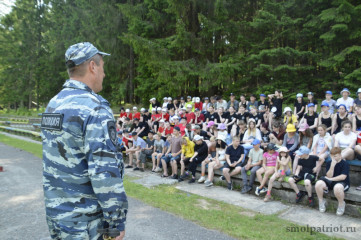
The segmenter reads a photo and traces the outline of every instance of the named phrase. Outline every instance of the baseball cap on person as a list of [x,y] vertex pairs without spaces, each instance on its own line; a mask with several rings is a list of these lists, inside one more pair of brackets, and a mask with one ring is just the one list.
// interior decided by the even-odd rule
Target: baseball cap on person
[[304,131],[308,129],[309,127],[310,126],[306,123],[302,123],[301,125],[300,123],[299,130],[300,131]]
[[338,110],[341,106],[344,107],[347,111],[347,108],[345,104],[339,104],[337,107]]
[[133,110],[137,110],[137,107],[135,106],[134,105]]
[[361,93],[361,88],[359,88],[356,93],[357,94]]
[[197,108],[195,108],[195,112],[198,112],[200,110]]
[[323,107],[324,106],[329,107],[329,104],[326,102],[322,102],[321,107]]
[[174,126],[174,130],[180,131],[180,129],[177,125],[175,128]]
[[195,141],[202,140],[203,140],[203,137],[199,135],[195,135],[194,138]]
[[136,132],[132,132],[131,134],[132,136],[136,136],[138,134]]
[[271,143],[270,142],[267,146],[267,149],[270,150],[278,150],[278,149],[275,144]]
[[[73,67],[77,65],[79,65],[91,58],[97,54],[99,54],[103,56],[109,56],[110,54],[103,52],[99,51],[94,45],[88,42],[83,42],[72,45],[68,48],[65,53],[65,61],[68,67]],[[72,63],[68,62],[72,60]]]
[[161,111],[162,109],[163,108],[159,107],[158,106],[157,111]]
[[168,100],[168,97],[164,97],[163,100]]
[[145,111],[145,108],[141,108],[140,111],[143,112]]
[[310,107],[314,107],[315,106],[314,103],[310,103],[306,106]]
[[230,96],[235,96],[234,93],[230,93]]
[[156,108],[152,108],[152,112],[156,112],[158,110]]
[[200,126],[199,125],[195,125],[194,128],[195,129],[200,129]]
[[123,130],[122,132],[121,130],[116,133],[120,135],[123,134]]
[[191,99],[193,97],[189,96],[188,95],[187,99]]
[[134,118],[133,121],[139,121],[139,119],[138,118]]
[[295,153],[296,153],[296,155],[300,156],[305,154],[309,154],[310,153],[310,149],[305,146],[301,146]]
[[184,100],[184,97],[180,97],[180,100]]
[[261,143],[259,139],[254,139],[252,143],[252,145],[256,145]]
[[303,98],[303,94],[302,93],[298,93],[296,96],[296,98],[300,98],[299,97]]
[[172,100],[172,97],[168,97],[168,100]]
[[312,95],[313,97],[314,93],[312,92],[308,92],[307,95]]
[[326,91],[325,94],[329,94],[332,95],[332,91]]
[[207,97],[205,97],[204,100],[209,100],[209,98]]
[[260,97],[266,97],[266,95],[264,94],[260,94]]
[[128,113],[131,111],[128,109],[127,108],[125,112]]

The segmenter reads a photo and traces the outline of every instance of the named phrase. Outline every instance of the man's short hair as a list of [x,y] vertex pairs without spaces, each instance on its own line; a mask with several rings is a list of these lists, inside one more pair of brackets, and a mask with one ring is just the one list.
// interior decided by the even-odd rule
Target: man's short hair
[[71,77],[77,76],[80,77],[84,76],[86,73],[88,64],[93,60],[98,67],[102,58],[103,57],[99,54],[96,54],[91,58],[79,65],[76,65],[72,64],[72,61],[69,61],[66,63],[68,75]]
[[341,154],[342,151],[341,148],[337,147],[333,147],[330,152],[330,154],[334,156],[334,155]]

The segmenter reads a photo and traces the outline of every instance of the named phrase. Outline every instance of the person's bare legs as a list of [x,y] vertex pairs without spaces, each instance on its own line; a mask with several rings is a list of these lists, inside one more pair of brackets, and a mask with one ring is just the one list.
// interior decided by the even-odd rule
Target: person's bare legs
[[307,192],[308,196],[308,197],[312,197],[312,184],[310,180],[309,179],[305,179],[304,182],[305,188]]
[[273,168],[269,168],[271,169],[267,169],[265,172],[263,179],[259,188],[262,189],[264,187],[265,187],[266,184],[269,178],[269,176],[271,176],[275,171],[275,169]]
[[141,149],[140,151],[136,151],[135,153],[136,159],[136,165],[139,169],[140,165],[138,164],[140,164],[140,160],[139,157]]
[[163,169],[163,174],[164,176],[168,176],[168,173],[167,164],[164,159],[161,159],[161,161]]
[[202,160],[201,167],[201,176],[205,176],[206,166],[210,161],[208,158],[206,159],[203,161]]
[[354,150],[350,148],[345,148],[347,149],[342,150],[341,154],[343,159],[348,160],[353,160],[355,156],[355,154]]
[[296,183],[295,182],[294,178],[289,178],[289,181],[288,182],[292,188],[295,192],[297,195],[299,192],[299,190]]
[[335,185],[333,190],[334,192],[334,194],[338,201],[338,207],[343,206],[344,202],[344,187],[343,185],[338,183],[338,184]]
[[232,182],[231,181],[230,178],[230,174],[229,173],[230,169],[228,168],[223,168],[223,175],[228,183]]
[[280,177],[281,177],[281,173],[277,172],[275,172],[270,179],[268,185],[268,191],[271,192],[273,186],[273,182]]
[[230,177],[234,176],[235,175],[240,173],[241,171],[241,167],[237,166],[239,167],[237,167],[230,173]]
[[152,160],[153,166],[152,167],[152,171],[154,171],[156,167],[156,156],[159,154],[155,152],[152,154]]
[[263,179],[262,176],[262,175],[265,171],[265,170],[262,166],[261,168],[257,170],[256,174],[257,178],[257,180],[261,183]]
[[321,180],[320,180],[316,182],[315,188],[316,192],[319,202],[322,202],[323,200],[324,189],[325,190],[327,190],[328,189],[325,182]]
[[297,154],[294,159],[293,166],[292,170],[294,170],[291,172],[295,173],[296,171],[296,169],[298,165],[299,156]]
[[213,180],[214,172],[213,168],[217,165],[216,162],[212,161],[214,162],[212,162],[208,164],[208,180],[212,182]]

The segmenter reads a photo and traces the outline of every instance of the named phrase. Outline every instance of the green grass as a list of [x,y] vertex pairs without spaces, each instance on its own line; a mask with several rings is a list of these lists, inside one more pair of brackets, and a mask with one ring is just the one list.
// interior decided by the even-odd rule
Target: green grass
[[[287,231],[287,228],[300,226],[281,219],[276,215],[264,215],[243,209],[239,207],[214,200],[183,192],[177,189],[173,186],[163,185],[149,189],[133,182],[134,178],[125,177],[124,185],[128,196],[138,199],[147,204],[151,205],[167,212],[169,212],[196,223],[206,228],[218,230],[238,239],[296,239],[335,239],[319,233],[312,235],[308,232],[293,232]],[[0,141],[6,144],[29,152],[40,158],[42,155],[42,147],[40,145],[9,137],[0,134]]]
[[0,142],[13,147],[18,148],[33,154],[34,155],[39,158],[42,158],[42,145],[37,144],[10,137],[4,135],[0,133]]

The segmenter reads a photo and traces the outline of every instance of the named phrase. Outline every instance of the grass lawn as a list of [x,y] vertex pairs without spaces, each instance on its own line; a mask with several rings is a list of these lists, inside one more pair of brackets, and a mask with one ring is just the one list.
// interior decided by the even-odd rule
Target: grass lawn
[[[298,225],[290,223],[277,217],[277,215],[264,215],[252,212],[233,205],[187,193],[181,191],[172,186],[164,185],[152,188],[151,190],[141,185],[134,183],[131,178],[126,177],[124,183],[125,188],[128,196],[141,200],[145,203],[189,220],[209,229],[216,229],[238,239],[327,239],[335,239],[319,233],[312,235],[308,232],[291,232],[287,230],[291,227],[297,227]],[[0,141],[6,144],[29,152],[40,158],[42,155],[42,146],[40,145],[9,137],[0,134]]]

